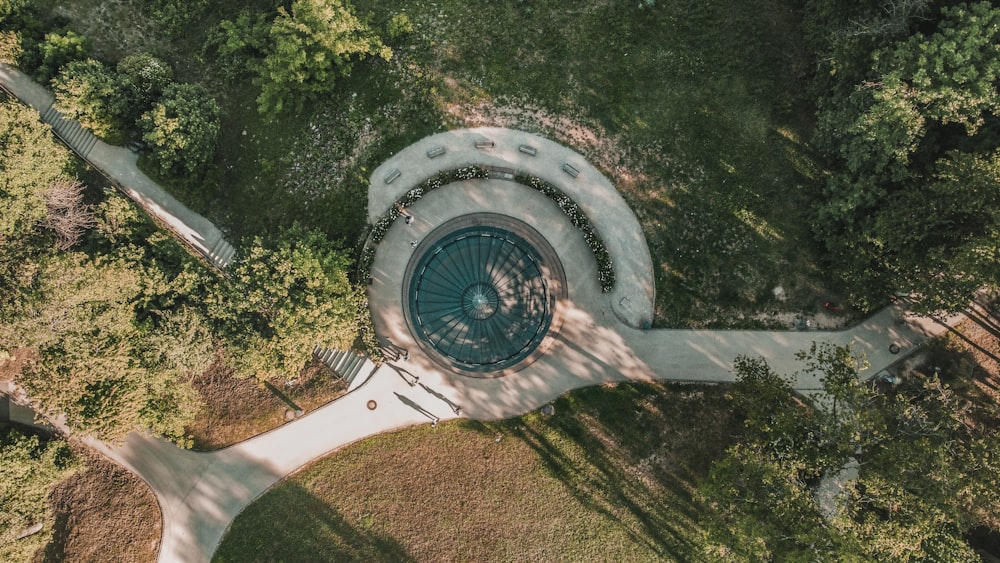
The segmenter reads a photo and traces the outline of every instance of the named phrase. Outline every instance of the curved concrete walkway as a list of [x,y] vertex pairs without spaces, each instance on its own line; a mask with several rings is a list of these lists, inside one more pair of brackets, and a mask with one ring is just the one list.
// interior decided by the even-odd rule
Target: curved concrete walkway
[[226,268],[235,256],[235,249],[224,237],[221,231],[207,219],[184,206],[136,167],[137,155],[124,148],[107,144],[99,140],[74,121],[65,118],[53,107],[54,95],[14,67],[0,63],[0,86],[21,101],[38,112],[43,122],[50,124],[54,133],[82,158],[102,173],[157,221],[173,232],[185,243],[203,256],[219,270]]
[[[613,308],[621,297],[600,292],[594,259],[582,236],[556,206],[532,189],[504,180],[477,180],[455,183],[429,193],[410,208],[414,222],[396,221],[380,244],[374,261],[369,296],[378,335],[411,352],[408,362],[383,364],[364,384],[342,398],[276,430],[213,453],[184,451],[162,440],[134,433],[119,447],[91,441],[92,445],[138,474],[152,487],[162,510],[163,525],[159,562],[208,562],[235,515],[266,490],[308,462],[355,441],[393,429],[461,416],[479,419],[505,418],[528,412],[575,388],[612,381],[661,379],[712,382],[733,382],[732,360],[740,354],[763,356],[778,373],[797,373],[802,367],[793,354],[815,342],[851,343],[868,355],[871,366],[866,373],[875,373],[947,329],[946,324],[907,315],[902,307],[890,307],[850,330],[830,332],[701,331],[681,330],[640,331],[631,326],[641,318],[636,307]],[[555,305],[562,327],[543,357],[513,374],[493,379],[468,378],[444,370],[416,347],[402,314],[402,275],[414,251],[411,244],[447,220],[468,213],[485,211],[507,214],[525,221],[545,236],[559,255],[568,279],[568,297]],[[572,196],[609,204],[588,204],[588,213],[618,257],[644,243],[627,224],[615,231],[615,221],[630,222],[613,203],[613,194],[574,192],[561,185]],[[416,184],[429,149],[440,145],[442,138],[435,135],[392,158],[394,169],[413,171]],[[631,263],[622,264],[617,283],[637,291],[645,286],[647,252]],[[376,216],[399,196],[385,189],[385,168],[377,169],[370,193]],[[798,374],[795,388],[808,394],[821,386],[812,374]],[[580,179],[589,168],[581,161],[572,161]],[[652,293],[642,291],[635,298],[651,305]],[[447,167],[484,162],[478,157],[475,162],[448,162]],[[899,356],[889,353],[890,343],[900,347]],[[498,142],[502,138],[500,130],[490,130]],[[520,133],[509,133],[514,142],[520,142]],[[550,180],[548,175],[532,170],[532,174]],[[374,411],[367,407],[368,400],[377,402]],[[532,136],[540,151],[546,145]],[[591,179],[589,186],[600,186],[604,183]],[[457,143],[473,139],[459,135]],[[615,189],[608,183],[599,189]]]
[[[368,215],[372,223],[413,187],[443,171],[474,165],[489,166],[499,170],[495,177],[510,179],[518,172],[544,179],[575,201],[587,216],[607,247],[615,273],[616,283],[609,297],[609,308],[627,325],[637,328],[652,326],[655,297],[654,272],[646,241],[637,218],[615,187],[581,155],[564,146],[539,136],[512,129],[482,127],[449,131],[425,138],[394,155],[376,169],[370,179]],[[544,205],[559,211],[554,203],[546,201]]]

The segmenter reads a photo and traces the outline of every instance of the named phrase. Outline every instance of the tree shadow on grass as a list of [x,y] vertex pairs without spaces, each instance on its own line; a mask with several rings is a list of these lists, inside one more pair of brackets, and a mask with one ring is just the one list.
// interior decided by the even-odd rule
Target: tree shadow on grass
[[[555,402],[556,415],[544,418],[531,415],[485,427],[491,433],[500,427],[522,440],[538,454],[552,476],[561,481],[574,498],[583,506],[602,515],[606,520],[621,528],[632,541],[643,545],[658,556],[678,560],[697,560],[700,554],[695,538],[698,534],[699,520],[704,511],[693,497],[699,477],[706,474],[712,459],[720,455],[730,441],[729,420],[717,415],[725,405],[724,393],[720,388],[653,384],[622,384],[613,388],[603,387],[579,390]],[[709,421],[715,425],[711,428],[700,427]],[[683,398],[695,394],[701,399]]]
[[415,560],[400,543],[389,537],[364,527],[369,520],[362,517],[361,527],[354,525],[329,505],[292,481],[286,481],[273,489],[250,506],[236,518],[213,557],[215,562],[284,561],[380,561],[406,562]]

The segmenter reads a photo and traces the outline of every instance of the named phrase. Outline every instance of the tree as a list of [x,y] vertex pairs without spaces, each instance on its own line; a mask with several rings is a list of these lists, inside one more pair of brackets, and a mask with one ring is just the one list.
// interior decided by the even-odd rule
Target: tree
[[149,146],[161,172],[167,176],[199,175],[214,154],[220,129],[220,107],[203,87],[195,84],[174,83],[166,87],[162,97],[151,110],[143,115],[140,121],[144,140]]
[[3,211],[0,215],[0,240],[24,237],[46,218],[45,194],[49,187],[65,179],[64,172],[69,163],[69,152],[54,140],[48,127],[39,122],[37,113],[17,102],[4,101],[0,103],[0,207]]
[[223,20],[217,29],[210,33],[206,41],[207,46],[216,50],[222,70],[229,79],[242,78],[253,73],[259,64],[259,60],[265,56],[269,40],[270,25],[267,14],[260,12],[252,12],[248,9],[242,9],[235,20]]
[[163,28],[166,33],[173,35],[179,35],[188,27],[197,23],[204,15],[209,4],[208,0],[147,0],[153,17]]
[[57,75],[62,67],[71,62],[87,59],[90,51],[90,40],[72,31],[67,31],[63,34],[55,33],[47,33],[43,41],[38,45],[40,64],[36,74],[42,82],[47,82]]
[[[963,561],[975,556],[963,537],[971,527],[988,520],[1000,507],[1000,437],[966,423],[967,408],[938,378],[915,375],[890,396],[861,381],[857,372],[864,364],[847,348],[824,345],[801,354],[808,371],[820,375],[825,397],[809,408],[796,400],[787,381],[773,374],[762,360],[737,360],[738,383],[733,389],[734,404],[746,418],[748,434],[714,466],[700,494],[715,507],[721,519],[710,527],[711,544],[752,558],[810,560],[936,560]],[[815,498],[823,474],[841,469],[853,457],[859,464],[859,474],[839,500],[839,510],[833,516],[821,512]],[[762,398],[771,408],[746,407],[749,401]]]
[[53,184],[45,194],[45,201],[47,209],[47,216],[44,225],[55,233],[57,240],[57,244],[60,250],[68,250],[77,244],[87,229],[93,225],[94,219],[90,206],[84,203],[84,186],[78,181],[61,180]]
[[102,63],[93,58],[80,61],[73,61],[63,66],[52,82],[56,108],[68,118],[78,121],[96,135],[106,138],[121,134],[121,126],[117,109],[121,107],[116,75]]
[[262,91],[257,100],[261,114],[274,115],[287,110],[299,111],[303,104],[333,91],[337,77],[349,75],[354,62],[372,54],[388,61],[392,53],[371,30],[353,14],[351,6],[343,0],[295,0],[291,6],[291,14],[282,6],[269,31],[270,41],[266,55],[259,66],[258,81]]
[[[79,254],[68,253],[53,257],[45,263],[37,296],[18,323],[19,346],[32,346],[38,350],[40,360],[25,367],[17,378],[39,410],[49,415],[65,414],[70,427],[105,440],[118,440],[135,429],[150,429],[183,445],[187,444],[183,429],[193,418],[199,405],[197,394],[190,385],[190,374],[182,372],[183,367],[204,363],[196,358],[204,354],[197,348],[171,351],[169,347],[188,344],[183,335],[191,326],[180,327],[169,319],[165,323],[137,318],[137,308],[146,300],[152,280],[137,268],[121,262],[96,263]],[[196,357],[181,362],[176,360],[181,354],[193,352]],[[185,323],[194,323],[192,315],[181,315]],[[147,336],[152,344],[147,348]]]
[[[43,441],[36,436],[26,435],[12,428],[0,428],[0,466],[3,470],[0,474],[0,515],[0,561],[29,561],[52,537],[53,520],[47,498],[52,487],[78,470],[79,466],[65,441],[58,439]],[[19,535],[30,530],[32,525],[43,525],[39,533],[17,539]]]
[[834,88],[820,102],[818,144],[833,163],[824,201],[817,213],[817,234],[827,246],[834,266],[842,271],[856,302],[864,307],[876,306],[893,290],[922,294],[924,311],[961,309],[980,285],[998,286],[1000,277],[992,262],[981,258],[992,255],[1000,245],[995,205],[997,198],[995,157],[1000,119],[1000,9],[982,2],[941,9],[941,19],[932,35],[917,33],[871,52],[869,74],[858,83]]
[[267,379],[276,375],[293,376],[303,368],[316,345],[347,348],[356,340],[360,306],[360,293],[346,277],[350,262],[346,254],[328,241],[321,232],[306,230],[297,224],[271,239],[255,238],[231,267],[229,280],[221,284],[210,298],[210,314],[221,327],[222,331],[237,348],[231,352],[240,373]]
[[123,106],[120,111],[126,122],[134,123],[138,121],[142,114],[149,110],[165,89],[171,83],[173,74],[171,67],[165,62],[147,53],[136,53],[124,57],[117,65],[119,84]]

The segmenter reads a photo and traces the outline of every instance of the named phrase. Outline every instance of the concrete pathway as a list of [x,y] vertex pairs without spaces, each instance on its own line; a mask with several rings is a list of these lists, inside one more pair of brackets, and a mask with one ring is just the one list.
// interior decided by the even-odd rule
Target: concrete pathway
[[220,270],[229,265],[235,255],[235,249],[224,237],[221,231],[207,219],[184,206],[136,167],[137,156],[125,148],[106,144],[95,137],[77,122],[66,118],[59,113],[53,105],[54,95],[14,67],[0,63],[0,86],[18,99],[38,112],[42,121],[50,125],[54,133],[82,158],[106,176],[120,189],[150,214],[156,221],[176,234],[182,241],[206,258],[209,262]]
[[[372,223],[413,187],[440,172],[475,165],[489,166],[500,170],[498,177],[512,178],[514,173],[525,173],[545,180],[568,196],[580,206],[603,240],[611,256],[616,278],[610,308],[626,325],[638,328],[650,326],[653,318],[655,288],[652,261],[638,220],[621,195],[607,179],[578,153],[545,138],[518,130],[485,127],[450,131],[428,137],[404,149],[379,166],[370,177],[368,219]],[[546,200],[543,204],[561,214],[555,204]]]
[[[583,204],[612,252],[620,287],[610,294],[600,292],[592,253],[579,232],[553,203],[532,189],[501,179],[475,180],[455,183],[429,193],[409,209],[414,218],[410,224],[397,219],[377,249],[368,296],[377,333],[392,345],[409,351],[409,360],[384,364],[356,389],[336,401],[278,429],[220,451],[200,453],[182,450],[160,439],[133,433],[124,444],[114,447],[92,441],[92,445],[140,475],[152,488],[162,509],[163,525],[159,562],[208,562],[236,514],[270,487],[311,460],[366,437],[412,425],[453,418],[500,419],[528,412],[575,388],[613,381],[658,379],[709,382],[733,382],[732,360],[740,354],[763,356],[778,373],[796,374],[802,367],[793,354],[817,342],[855,345],[872,363],[863,375],[874,374],[948,329],[946,324],[908,315],[902,306],[890,307],[850,330],[829,332],[638,330],[652,314],[652,276],[648,252],[634,217],[616,194],[598,192],[615,189],[570,151],[557,153],[547,141],[519,132],[476,130],[428,138],[398,154],[374,173],[370,190],[371,216],[377,216],[410,187],[434,173],[434,167],[483,164],[482,155],[460,148],[471,141],[474,151],[490,151],[492,165],[511,164],[506,158],[525,154],[530,172],[555,184]],[[546,237],[560,258],[567,278],[567,298],[557,303],[552,330],[541,345],[547,352],[525,368],[498,378],[471,378],[447,371],[420,351],[402,314],[402,275],[414,252],[413,244],[449,219],[476,212],[504,213],[526,222]],[[794,387],[807,394],[820,388],[814,375],[798,373]],[[479,150],[474,142],[488,136],[495,144]],[[560,165],[569,161],[578,173],[571,178]],[[537,151],[532,157],[517,147],[528,142]],[[431,159],[427,153],[443,145],[446,152]],[[384,181],[396,169],[400,174],[391,182]],[[435,160],[451,154],[455,161]]]

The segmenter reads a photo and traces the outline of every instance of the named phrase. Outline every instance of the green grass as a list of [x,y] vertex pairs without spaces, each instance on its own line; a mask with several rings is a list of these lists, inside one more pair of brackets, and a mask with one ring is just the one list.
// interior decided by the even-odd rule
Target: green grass
[[674,385],[623,385],[580,390],[557,401],[552,418],[533,414],[500,423],[452,422],[434,429],[424,426],[368,439],[317,462],[283,482],[246,509],[233,524],[214,558],[219,561],[334,560],[398,561],[697,560],[702,552],[702,520],[710,513],[693,498],[692,490],[737,431],[738,421],[725,414],[724,388]]
[[[651,10],[620,2],[566,4],[560,0],[509,0],[501,2],[357,0],[356,9],[380,29],[396,12],[406,12],[416,28],[413,34],[392,42],[394,60],[358,63],[351,77],[341,80],[336,93],[298,114],[267,123],[256,114],[256,89],[249,77],[226,80],[219,64],[200,47],[214,20],[233,16],[238,7],[219,8],[179,39],[148,34],[148,47],[176,64],[179,79],[202,81],[218,96],[225,113],[216,169],[204,185],[178,195],[221,226],[234,238],[271,231],[299,220],[353,246],[364,224],[368,174],[385,158],[423,136],[454,127],[489,124],[516,127],[536,132],[575,148],[603,170],[624,195],[639,218],[652,253],[656,280],[656,326],[687,327],[788,326],[781,313],[817,311],[825,300],[842,301],[823,270],[810,230],[810,210],[824,172],[809,148],[814,113],[805,92],[812,64],[799,35],[799,3],[792,0],[712,0],[696,3],[658,2]],[[113,24],[99,30],[98,46],[115,42],[118,31]],[[776,301],[771,290],[782,285],[788,301]],[[117,5],[136,7],[136,0],[117,0]]]

